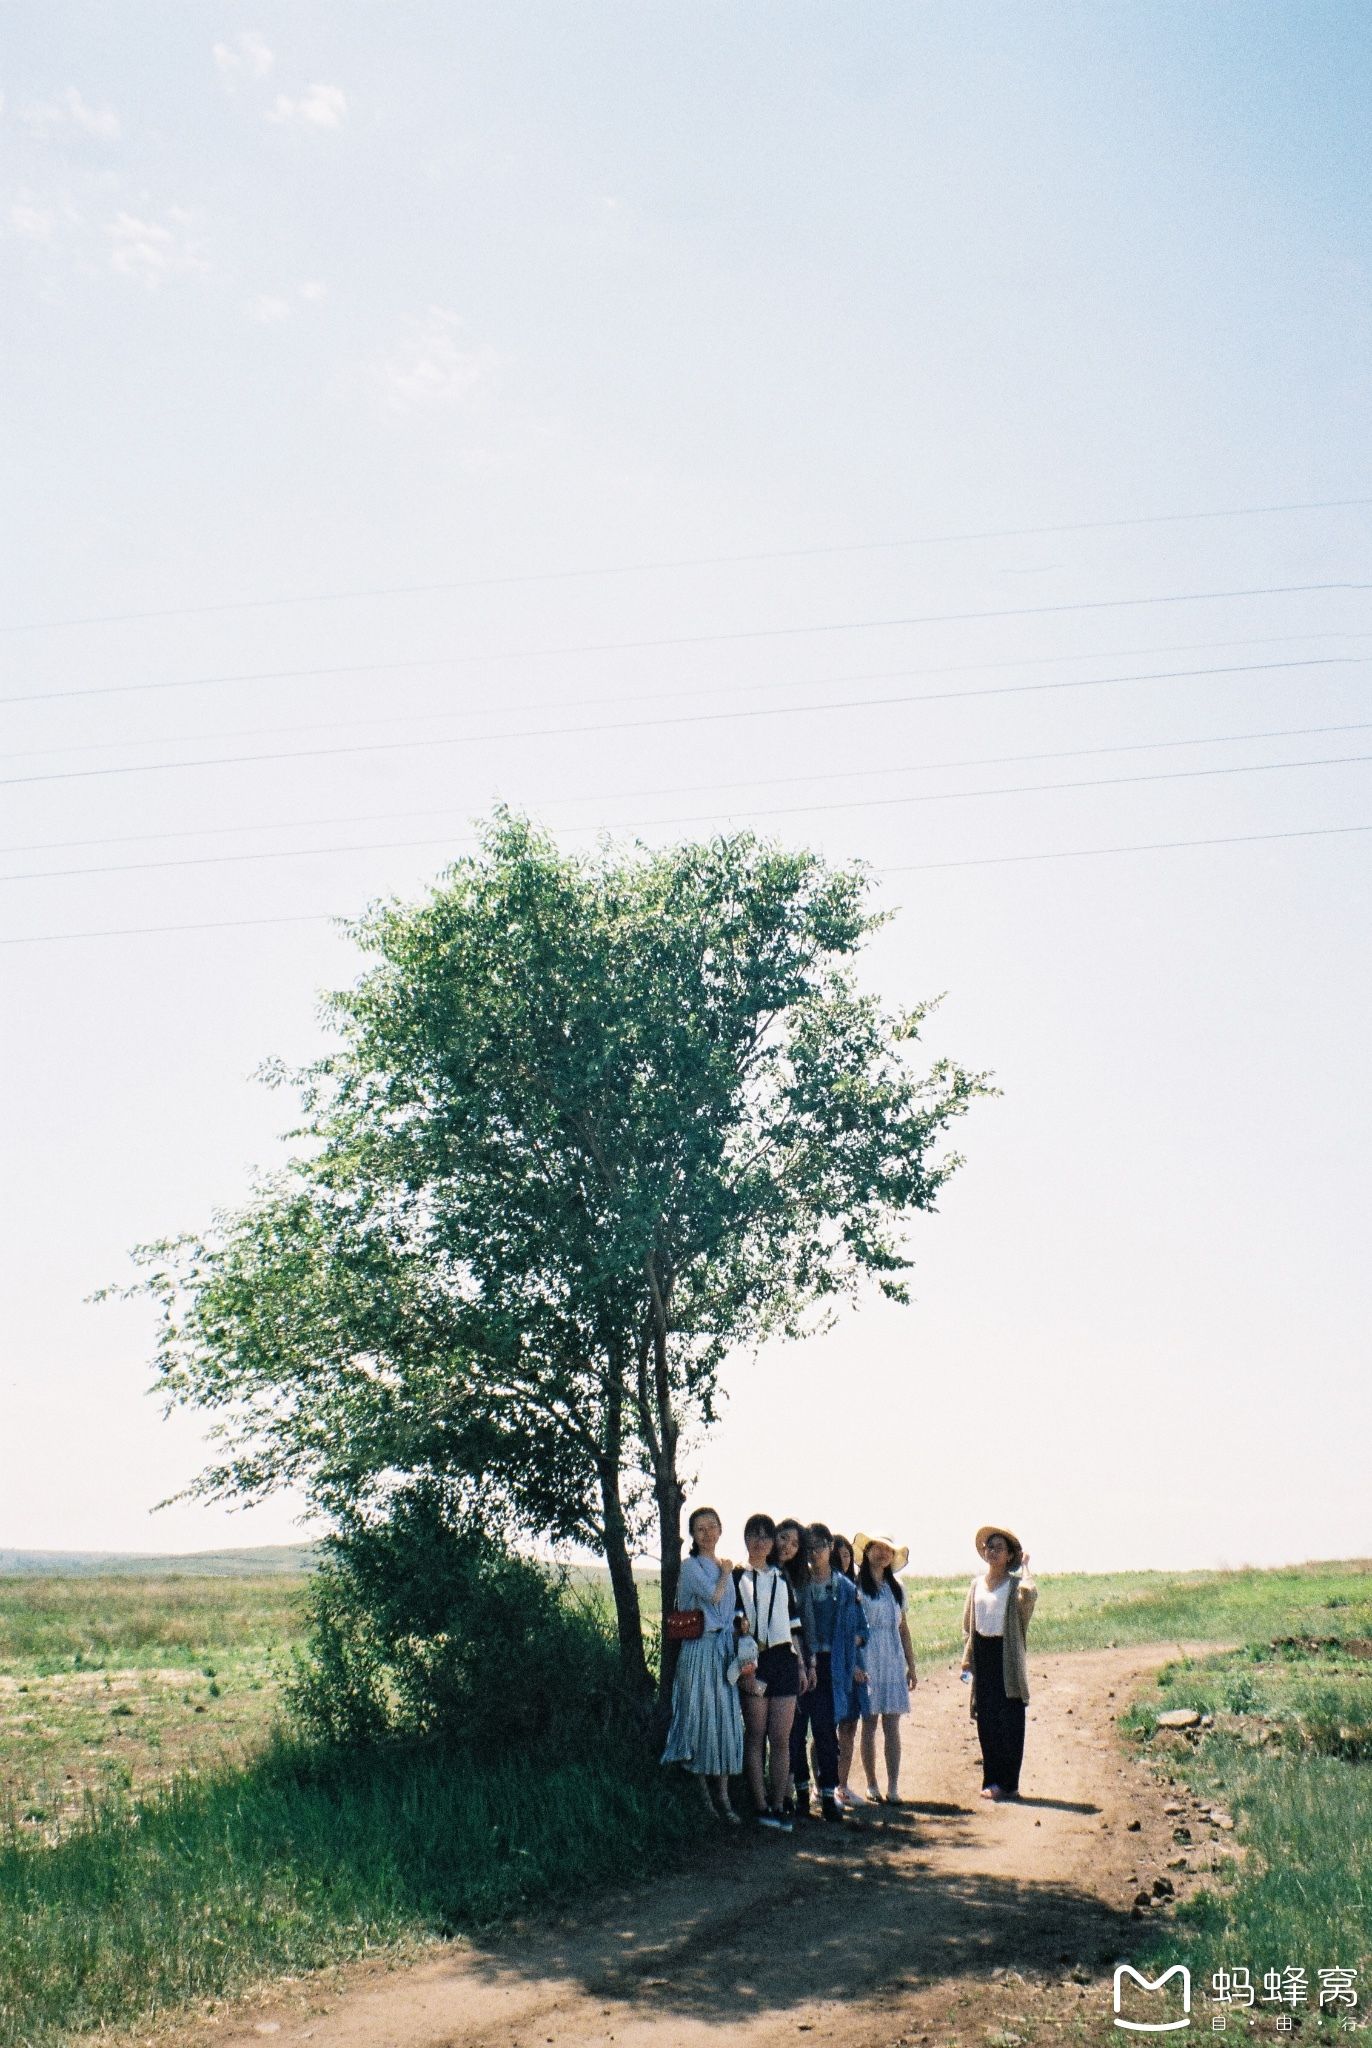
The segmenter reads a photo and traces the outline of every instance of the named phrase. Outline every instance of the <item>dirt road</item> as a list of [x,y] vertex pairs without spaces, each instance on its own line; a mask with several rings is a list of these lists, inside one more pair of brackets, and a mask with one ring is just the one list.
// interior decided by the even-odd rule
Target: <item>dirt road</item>
[[[789,1838],[721,1827],[717,1841],[674,1878],[595,1898],[583,1914],[522,1923],[488,1943],[454,1944],[407,1968],[351,1971],[334,1985],[302,1984],[177,2037],[188,2047],[214,2040],[220,2048],[298,2048],[609,2048],[703,2048],[706,2042],[762,2048],[810,2039],[839,2048],[895,2048],[895,2044],[1108,2038],[1108,1969],[1146,1930],[1130,1906],[1177,1857],[1165,1791],[1120,1747],[1113,1715],[1178,1645],[1030,1658],[1033,1688],[1022,1804],[991,1807],[978,1798],[979,1768],[965,1690],[947,1668],[928,1672],[907,1729],[902,1789],[910,1804],[841,1828],[813,1821]],[[1169,1879],[1181,1894],[1191,1877],[1174,1868]]]

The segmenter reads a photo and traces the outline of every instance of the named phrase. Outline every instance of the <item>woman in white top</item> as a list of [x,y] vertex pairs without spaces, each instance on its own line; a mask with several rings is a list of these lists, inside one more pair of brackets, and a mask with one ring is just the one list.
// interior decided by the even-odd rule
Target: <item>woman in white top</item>
[[964,1675],[972,1679],[971,1713],[976,1721],[983,1764],[982,1797],[993,1802],[1018,1798],[1023,1755],[1028,1687],[1026,1632],[1037,1598],[1037,1588],[1029,1572],[1029,1556],[1012,1530],[986,1524],[976,1534],[975,1545],[987,1568],[971,1583],[964,1608]]
[[734,1570],[741,1633],[754,1639],[759,1649],[755,1673],[738,1681],[744,1720],[744,1768],[760,1826],[791,1833],[793,1823],[782,1811],[789,1768],[789,1741],[802,1672],[796,1643],[802,1622],[789,1580],[775,1562],[776,1525],[768,1515],[750,1516],[744,1530],[749,1564]]

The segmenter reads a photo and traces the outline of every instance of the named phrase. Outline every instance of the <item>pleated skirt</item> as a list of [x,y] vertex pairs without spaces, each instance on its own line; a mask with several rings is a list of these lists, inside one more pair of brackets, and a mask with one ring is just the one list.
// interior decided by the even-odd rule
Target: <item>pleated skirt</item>
[[715,1631],[682,1645],[673,1684],[673,1712],[662,1763],[678,1763],[694,1774],[734,1775],[743,1768],[743,1725],[737,1690],[725,1676],[733,1651],[730,1631]]

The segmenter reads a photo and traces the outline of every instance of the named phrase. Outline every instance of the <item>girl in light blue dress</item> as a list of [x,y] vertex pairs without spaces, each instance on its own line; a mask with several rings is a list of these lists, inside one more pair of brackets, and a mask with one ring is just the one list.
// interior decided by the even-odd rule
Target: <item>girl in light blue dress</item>
[[[868,1699],[863,1712],[861,1748],[869,1801],[900,1806],[901,1718],[909,1713],[910,1692],[917,1684],[917,1669],[905,1614],[904,1593],[896,1573],[908,1562],[908,1550],[887,1537],[858,1534],[854,1546],[859,1563],[859,1590],[866,1633],[863,1657]],[[885,1794],[878,1789],[875,1750],[878,1719],[882,1727],[887,1786]]]
[[691,1553],[683,1563],[677,1589],[676,1611],[700,1610],[705,1620],[702,1636],[682,1642],[673,1684],[673,1712],[662,1763],[678,1763],[698,1779],[706,1805],[730,1824],[739,1822],[729,1799],[729,1777],[743,1769],[743,1723],[737,1688],[726,1677],[734,1648],[736,1596],[730,1561],[715,1556],[723,1525],[713,1508],[697,1508],[688,1519]]

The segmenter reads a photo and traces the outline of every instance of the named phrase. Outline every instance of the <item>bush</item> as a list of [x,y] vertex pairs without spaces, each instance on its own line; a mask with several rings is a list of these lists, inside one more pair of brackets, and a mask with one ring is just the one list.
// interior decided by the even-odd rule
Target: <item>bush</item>
[[628,1722],[615,1647],[602,1614],[570,1590],[563,1575],[516,1554],[430,1483],[396,1495],[384,1520],[355,1519],[329,1539],[311,1591],[311,1645],[288,1691],[294,1711],[311,1736],[348,1747],[394,1737],[439,1739],[491,1756],[554,1738],[561,1756],[603,1740]]
[[1296,1721],[1291,1733],[1292,1746],[1307,1752],[1351,1762],[1372,1762],[1372,1702],[1362,1697],[1352,1686],[1322,1685],[1302,1689],[1296,1696]]
[[1224,1702],[1229,1712],[1236,1715],[1249,1715],[1260,1711],[1263,1704],[1263,1696],[1259,1689],[1247,1675],[1239,1674],[1229,1685],[1224,1695]]

